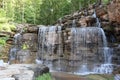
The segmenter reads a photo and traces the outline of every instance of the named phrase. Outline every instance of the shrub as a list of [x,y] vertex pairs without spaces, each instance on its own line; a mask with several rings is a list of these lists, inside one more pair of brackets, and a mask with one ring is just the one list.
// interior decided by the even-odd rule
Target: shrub
[[50,73],[46,73],[46,74],[41,75],[36,78],[35,80],[52,80],[51,74]]
[[0,25],[0,31],[4,31],[9,32],[14,31],[16,29],[15,25],[7,23],[3,23],[1,24]]
[[4,46],[6,43],[6,39],[7,41],[8,37],[0,37],[0,45]]

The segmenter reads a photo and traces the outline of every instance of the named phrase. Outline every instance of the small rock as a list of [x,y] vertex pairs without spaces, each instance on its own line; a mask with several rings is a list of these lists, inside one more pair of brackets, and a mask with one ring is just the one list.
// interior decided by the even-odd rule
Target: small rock
[[43,65],[35,65],[37,66],[33,68],[34,74],[35,77],[39,77],[38,76],[43,74],[44,73],[48,73],[49,72],[49,68]]

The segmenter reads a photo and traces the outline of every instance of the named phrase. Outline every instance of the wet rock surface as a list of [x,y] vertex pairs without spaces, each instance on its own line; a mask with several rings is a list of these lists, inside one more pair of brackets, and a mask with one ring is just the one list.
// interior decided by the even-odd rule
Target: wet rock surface
[[29,51],[31,50],[22,50],[18,51],[16,55],[16,59],[12,61],[14,62],[12,63],[16,62],[14,63],[22,63],[20,64],[25,63],[23,64],[27,63],[25,64],[35,63],[35,61],[34,61],[36,57],[35,58],[36,53],[34,52]]
[[[11,47],[9,51],[9,60],[13,62],[10,63],[35,63],[35,61],[37,50],[37,45],[38,47],[37,42],[38,44],[37,39],[38,39],[37,37],[38,27],[34,25],[30,24],[19,24],[15,27],[17,27],[17,32],[14,36],[13,38],[9,38],[7,41],[8,44],[11,44]],[[14,59],[11,58],[13,57]]]
[[113,53],[113,63],[118,64],[120,64],[120,47],[115,47]]

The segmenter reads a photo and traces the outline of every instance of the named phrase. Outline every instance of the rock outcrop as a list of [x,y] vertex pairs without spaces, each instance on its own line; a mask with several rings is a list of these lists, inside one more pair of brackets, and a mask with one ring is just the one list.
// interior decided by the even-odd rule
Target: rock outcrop
[[[71,54],[71,40],[73,39],[72,37],[71,28],[74,27],[79,28],[90,27],[94,27],[99,26],[104,29],[105,33],[106,33],[107,39],[109,43],[109,47],[110,47],[114,48],[113,63],[118,64],[119,64],[119,53],[120,53],[118,45],[120,44],[118,44],[120,41],[120,12],[119,8],[120,4],[118,0],[114,1],[113,1],[107,5],[101,5],[94,8],[94,6],[91,6],[85,9],[77,11],[69,15],[67,15],[57,21],[55,25],[58,26],[62,26],[62,28],[60,32],[60,35],[62,40],[58,41],[59,37],[59,34],[57,29],[55,32],[50,32],[45,34],[46,39],[44,40],[48,41],[46,45],[47,45],[51,46],[49,50],[54,50],[47,55],[45,55],[43,59],[53,62],[55,66],[59,66],[58,63],[58,58],[60,58],[63,65],[62,67],[64,67],[64,64],[69,63],[67,64],[74,65],[81,65],[79,64],[78,64],[81,59],[81,55],[79,54]],[[10,60],[13,63],[34,63],[35,61],[36,56],[40,56],[41,55],[36,55],[38,50],[38,28],[41,27],[40,25],[36,26],[37,25],[22,24],[24,25],[19,24],[18,26],[17,24],[17,30],[20,34],[21,36],[21,40],[17,41],[20,43],[15,43],[13,37],[14,39],[13,35],[8,41],[8,43],[12,44],[14,49],[18,52],[13,51],[13,56],[14,58]],[[88,49],[88,48],[81,47],[80,49],[81,49],[86,52],[84,53],[89,53],[87,57],[89,61],[93,61],[93,60],[92,56],[96,56],[97,55],[91,53],[97,53],[97,49],[93,46],[95,44],[91,44],[90,40],[88,40],[87,42],[86,40],[87,46],[91,46],[92,47]],[[60,51],[63,50],[63,53],[61,54],[55,54]],[[63,45],[58,49],[58,47],[59,45]],[[51,34],[53,36],[51,36],[47,34]],[[16,44],[19,44],[19,46],[16,46]],[[87,37],[88,39],[89,35],[87,35]],[[95,37],[95,39],[97,38],[98,40],[98,37]],[[6,35],[2,35],[0,36],[4,36]],[[76,61],[75,63],[72,61]],[[100,21],[101,25],[99,23]],[[94,34],[99,34],[97,33],[96,33]],[[54,38],[54,40],[51,39]],[[96,41],[94,40],[93,40],[94,42]],[[40,45],[41,46],[42,42]],[[48,47],[46,46],[45,46],[44,47]],[[102,57],[101,60],[102,62]],[[80,38],[79,40],[81,40]],[[46,49],[48,48],[44,48]],[[73,57],[74,55],[74,59]]]
[[106,5],[101,5],[94,8],[95,7],[91,6],[83,10],[80,10],[69,15],[64,16],[64,17],[59,19],[57,22],[57,24],[63,26],[63,28],[68,28],[72,27],[73,20],[75,21],[76,25],[76,27],[85,27],[96,26],[96,18],[92,16],[95,10],[96,14],[97,18],[98,17],[101,24],[101,26],[104,30],[105,31],[109,42],[120,42],[120,36],[119,38],[120,32],[120,4],[119,0],[112,0],[114,1],[110,1],[112,2]]
[[47,67],[43,65],[29,64],[15,64],[9,65],[4,63],[3,66],[0,66],[0,70],[1,68],[0,73],[0,80],[35,80],[35,78],[45,73],[49,73],[49,71],[48,67]]

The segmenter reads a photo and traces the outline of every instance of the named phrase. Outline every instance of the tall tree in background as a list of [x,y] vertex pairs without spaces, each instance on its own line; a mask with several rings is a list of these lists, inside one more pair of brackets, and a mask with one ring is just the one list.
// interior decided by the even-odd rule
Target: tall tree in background
[[106,3],[110,0],[0,0],[0,12],[3,13],[1,12],[6,13],[1,15],[5,15],[8,19],[9,17],[9,20],[17,23],[24,23],[39,24],[43,24],[47,25],[55,23],[55,21],[64,16],[65,15],[72,13],[82,8],[84,8],[90,5],[91,4],[99,3],[100,4],[105,2]]
[[72,9],[71,2],[70,0],[43,0],[42,5],[40,7],[40,14],[39,12],[40,16],[39,19],[41,22],[39,23],[43,24],[47,24],[45,25],[50,24],[51,24],[55,22],[56,20],[64,15],[65,15],[71,12],[71,7]]

